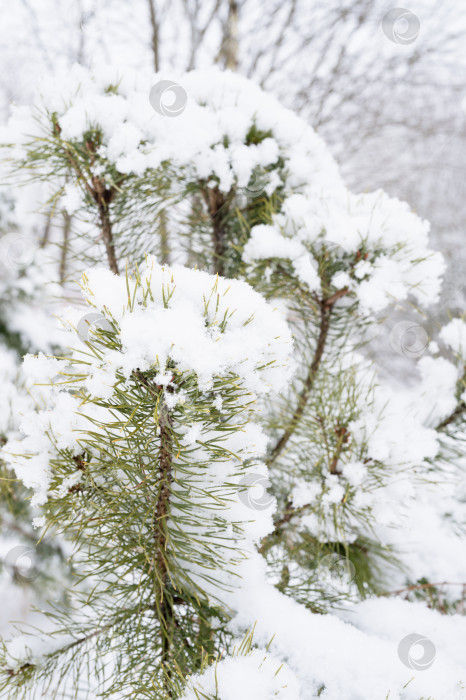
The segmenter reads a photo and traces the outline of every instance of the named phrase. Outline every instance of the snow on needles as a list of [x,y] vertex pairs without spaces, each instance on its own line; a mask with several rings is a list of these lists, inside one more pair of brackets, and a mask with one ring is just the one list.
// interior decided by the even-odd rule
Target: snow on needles
[[[155,78],[128,72],[122,77],[116,68],[97,67],[93,72],[76,64],[63,80],[47,80],[39,87],[43,108],[38,125],[33,109],[17,108],[0,141],[15,144],[13,155],[22,159],[35,138],[49,137],[59,123],[60,137],[66,143],[83,144],[91,132],[97,133],[98,148],[91,168],[94,175],[112,184],[115,170],[122,175],[141,177],[147,172],[170,173],[166,202],[196,183],[239,198],[245,197],[244,188],[253,187],[270,195],[279,189],[281,204],[270,225],[254,225],[244,249],[244,260],[251,265],[264,260],[288,260],[300,282],[313,291],[320,286],[315,259],[323,243],[330,245],[336,255],[346,257],[346,269],[336,273],[332,282],[336,288],[346,286],[358,300],[363,312],[381,312],[393,299],[405,300],[410,292],[420,304],[428,305],[438,300],[444,264],[442,255],[428,248],[429,223],[418,217],[406,203],[380,192],[352,194],[341,180],[337,165],[324,143],[309,125],[249,80],[233,73],[216,69],[190,71],[177,77],[157,74]],[[150,87],[167,78],[177,78],[181,94],[185,97],[184,109],[173,119],[154,110],[149,100]],[[70,214],[85,207],[85,191],[63,181],[62,202]],[[39,170],[50,166],[36,161],[33,166]],[[176,202],[166,206],[183,206]]]
[[216,277],[204,272],[176,265],[171,268],[158,265],[154,257],[149,256],[141,274],[142,285],[137,289],[136,300],[131,309],[123,303],[127,298],[126,279],[116,277],[106,269],[94,269],[87,272],[85,291],[88,301],[101,310],[108,309],[119,328],[122,350],[118,356],[110,352],[109,364],[122,370],[127,378],[136,367],[143,371],[155,366],[162,371],[170,357],[182,371],[191,371],[196,374],[201,388],[206,389],[211,386],[213,376],[222,376],[231,372],[238,375],[249,390],[259,394],[282,389],[288,381],[292,372],[291,362],[292,338],[286,322],[278,310],[273,308],[245,282]]
[[442,255],[428,248],[429,223],[412,212],[406,203],[389,197],[382,191],[358,195],[352,194],[342,184],[330,188],[303,187],[303,194],[293,193],[284,201],[281,213],[273,215],[273,225],[254,225],[243,253],[244,260],[251,265],[262,260],[289,259],[296,275],[312,292],[321,286],[317,271],[317,259],[324,245],[341,262],[339,270],[331,281],[335,288],[347,287],[357,298],[363,313],[380,312],[394,299],[405,300],[411,293],[421,305],[428,305],[438,300],[445,265]]
[[[149,101],[150,86],[167,77],[160,73],[156,77],[128,71],[122,76],[116,68],[99,66],[92,71],[76,64],[63,78],[45,79],[38,89],[43,106],[49,115],[55,114],[59,122],[62,138],[68,141],[80,140],[92,128],[99,128],[103,137],[98,156],[114,164],[120,173],[142,174],[147,168],[158,168],[166,162],[201,179],[218,178],[220,191],[228,192],[235,183],[241,188],[247,185],[255,168],[278,168],[280,158],[286,158],[287,177],[290,187],[301,187],[303,183],[332,186],[340,180],[337,166],[322,140],[309,125],[249,80],[230,72],[213,69],[201,71],[195,70],[179,76],[178,80],[186,95],[186,109],[174,119],[168,119],[154,110]],[[16,154],[20,157],[22,148],[34,137],[43,137],[48,132],[49,124],[38,125],[30,108],[16,108],[12,119],[0,138],[2,142],[16,144]],[[251,138],[251,128],[255,133],[255,139]]]
[[[382,311],[393,299],[404,300],[411,293],[419,303],[428,304],[437,300],[444,266],[442,257],[428,248],[429,224],[411,211],[408,205],[379,192],[354,196],[343,184],[335,162],[319,137],[307,124],[243,77],[216,70],[191,72],[177,78],[186,93],[186,109],[173,120],[155,112],[149,102],[150,76],[118,75],[114,69],[98,69],[93,73],[77,65],[63,83],[56,80],[41,87],[45,115],[56,115],[62,140],[81,143],[90,129],[100,132],[93,173],[110,183],[113,172],[138,177],[151,170],[170,172],[169,196],[199,182],[240,199],[259,167],[267,195],[280,188],[280,208],[268,224],[253,227],[242,258],[251,267],[286,260],[299,282],[315,292],[321,286],[316,260],[325,246],[337,262],[331,284],[336,290],[346,286],[366,313]],[[172,380],[174,370],[195,376],[200,392],[210,392],[216,377],[234,377],[250,397],[285,388],[291,379],[292,338],[283,317],[245,282],[229,280],[179,266],[162,267],[150,256],[139,272],[124,280],[103,269],[91,269],[84,277],[83,290],[89,305],[113,330],[110,343],[89,332],[88,342],[98,352],[81,357],[89,348],[80,341],[67,362],[45,357],[26,358],[23,374],[39,410],[25,406],[21,428],[24,438],[10,441],[3,452],[25,484],[35,489],[34,503],[46,503],[52,463],[62,449],[80,454],[80,437],[89,430],[89,419],[102,425],[111,420],[104,403],[113,396],[116,382],[128,380],[134,371],[154,371],[169,411],[186,399]],[[289,665],[275,675],[279,662],[272,657],[263,663],[263,651],[218,662],[216,669],[219,695],[225,700],[243,697],[321,698],[331,700],[390,697],[415,700],[433,693],[438,700],[460,699],[462,674],[449,637],[451,621],[421,607],[384,599],[364,602],[344,622],[334,615],[315,615],[279,592],[266,580],[265,563],[252,548],[271,525],[271,516],[262,514],[248,532],[249,556],[240,567],[244,585],[234,589],[227,601],[235,614],[232,625],[238,635],[257,621],[258,643],[264,648],[276,633],[271,652]],[[419,401],[375,392],[375,400],[349,427],[366,442],[370,458],[384,460],[394,473],[378,499],[370,497],[377,526],[387,541],[399,512],[412,510],[420,523],[432,523],[430,496],[418,494],[416,482],[401,481],[400,474],[436,457],[439,445],[432,418],[424,413],[434,400],[441,419],[453,409],[457,373],[444,359],[424,358],[419,365],[423,381]],[[439,652],[435,678],[426,671],[410,683],[413,672],[400,662],[395,650],[402,635],[419,629],[433,638]],[[21,159],[33,137],[50,137],[50,122],[36,121],[32,109],[18,109],[1,140],[16,143],[14,154]],[[356,458],[343,464],[343,476],[329,475],[324,484],[329,508],[342,501],[342,479],[366,497],[367,465]],[[266,436],[253,424],[229,436],[228,449],[259,458],[265,451]],[[439,337],[458,354],[466,353],[466,324],[455,319],[442,332]],[[180,439],[200,456],[210,430],[201,420],[192,423]],[[204,490],[234,481],[230,462],[204,470],[202,484]],[[64,182],[61,202],[70,214],[86,208],[80,187]],[[200,678],[194,678],[185,698],[195,697],[197,682],[210,694],[217,691],[213,666]],[[79,358],[71,372],[80,374],[78,395],[55,379]],[[296,504],[314,501],[317,490],[298,484],[293,494]],[[69,327],[76,329],[82,320],[82,311],[70,312]],[[242,503],[231,507],[231,522],[243,520]],[[267,467],[258,461],[253,467],[264,481]],[[222,395],[208,398],[220,412]],[[454,541],[447,529],[439,542]],[[453,638],[462,625],[455,619]],[[98,400],[82,403],[83,395]],[[73,483],[64,479],[64,490]]]
[[[110,347],[103,342],[98,342],[98,351],[83,363],[81,353],[86,346],[79,340],[74,355],[67,360],[26,356],[23,369],[30,390],[42,408],[25,412],[20,428],[25,438],[10,441],[4,454],[26,486],[35,489],[34,504],[45,503],[50,479],[50,464],[59,450],[70,449],[76,456],[81,450],[79,439],[89,428],[88,418],[103,421],[112,419],[104,406],[89,402],[84,409],[81,403],[83,396],[70,393],[66,375],[77,376],[79,384],[89,396],[107,399],[112,395],[117,373],[128,379],[134,370],[155,370],[162,386],[167,386],[175,366],[180,373],[194,373],[201,391],[211,389],[213,377],[233,376],[253,400],[255,395],[281,390],[289,382],[293,369],[291,362],[292,338],[284,318],[245,282],[226,279],[180,266],[171,268],[158,265],[153,257],[149,257],[139,277],[120,278],[105,269],[93,269],[84,276],[84,295],[115,330],[116,342]],[[183,394],[172,390],[165,395],[166,405],[171,407],[184,400]],[[78,325],[82,310],[70,311],[70,327]],[[89,342],[96,338],[89,329]],[[75,357],[82,362],[73,367]],[[254,443],[261,437],[254,435]]]
[[275,658],[264,649],[253,649],[246,655],[228,657],[210,666],[202,673],[191,677],[181,700],[197,700],[201,697],[216,698],[223,700],[269,700],[274,697],[283,700],[298,700],[300,693],[299,683],[294,673],[277,658]]

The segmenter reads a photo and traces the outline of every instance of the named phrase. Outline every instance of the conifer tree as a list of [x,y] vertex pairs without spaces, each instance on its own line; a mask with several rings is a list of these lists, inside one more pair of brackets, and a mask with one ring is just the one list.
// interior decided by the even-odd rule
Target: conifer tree
[[[37,108],[15,113],[5,140],[17,177],[45,182],[49,195],[43,205],[58,216],[63,209],[70,218],[67,264],[80,280],[84,301],[60,314],[70,339],[55,356],[26,356],[22,373],[32,404],[23,410],[22,438],[10,438],[2,453],[41,509],[43,532],[57,532],[71,544],[77,575],[70,602],[48,615],[54,632],[3,645],[1,689],[14,698],[45,692],[48,697],[237,698],[247,686],[250,697],[343,697],[402,697],[414,700],[437,690],[420,677],[407,688],[406,669],[380,639],[369,671],[364,656],[374,642],[333,615],[333,609],[385,593],[401,575],[414,585],[390,532],[404,512],[400,494],[411,500],[427,481],[455,480],[464,422],[466,325],[458,318],[441,331],[439,339],[454,352],[449,359],[424,356],[418,361],[422,379],[417,398],[403,404],[380,384],[364,350],[380,316],[395,300],[428,306],[439,297],[443,258],[428,247],[428,223],[382,192],[350,194],[322,141],[310,127],[244,78],[217,71],[186,73],[176,83],[159,74],[155,79],[75,68],[61,87],[44,85]],[[417,359],[427,350],[421,325],[394,327],[389,340],[396,353]],[[438,391],[447,376],[438,412],[424,409],[425,398]],[[331,670],[343,647],[347,654],[345,682]],[[462,677],[455,670],[447,682],[450,697],[460,697]],[[321,652],[328,662],[308,666]],[[305,632],[292,644],[299,623]]]

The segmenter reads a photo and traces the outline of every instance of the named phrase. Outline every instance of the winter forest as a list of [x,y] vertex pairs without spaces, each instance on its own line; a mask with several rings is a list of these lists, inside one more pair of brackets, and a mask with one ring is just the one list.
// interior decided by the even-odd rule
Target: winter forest
[[458,0],[411,0],[405,9],[377,0],[4,0],[0,8],[0,477],[0,698],[7,700],[124,700],[466,700],[466,251],[466,6]]

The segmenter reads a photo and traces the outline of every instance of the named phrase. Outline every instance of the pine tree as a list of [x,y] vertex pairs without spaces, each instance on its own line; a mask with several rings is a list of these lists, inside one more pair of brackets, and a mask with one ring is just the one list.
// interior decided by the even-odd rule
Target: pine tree
[[[34,406],[26,412],[22,439],[10,439],[2,452],[26,486],[34,490],[32,505],[42,508],[44,532],[56,532],[72,544],[77,575],[70,602],[50,613],[54,636],[32,635],[28,651],[3,644],[1,689],[16,699],[34,691],[53,697],[223,698],[221,673],[234,661],[253,685],[263,682],[276,697],[297,697],[298,682],[289,668],[283,669],[283,684],[272,681],[282,660],[272,659],[262,668],[251,630],[262,594],[292,614],[298,602],[305,616],[386,591],[391,572],[401,566],[396,549],[380,539],[377,527],[387,501],[397,501],[396,486],[406,473],[411,489],[453,463],[464,416],[464,323],[444,328],[444,341],[457,351],[457,367],[449,363],[455,397],[436,424],[414,419],[411,426],[426,442],[402,459],[389,433],[395,421],[363,349],[380,315],[395,299],[428,305],[437,299],[443,267],[441,256],[428,248],[428,226],[403,203],[380,192],[357,196],[348,192],[331,157],[313,130],[249,82],[226,72],[187,73],[176,84],[157,75],[157,82],[75,69],[61,92],[44,87],[40,109],[14,115],[17,138],[12,155],[15,171],[46,183],[50,196],[43,206],[68,218],[67,263],[80,277],[85,303],[61,314],[71,340],[54,357],[26,356],[23,373]],[[400,354],[420,356],[415,329],[414,338],[391,334]],[[316,673],[305,698],[332,692],[331,677]],[[434,358],[424,358],[424,373],[433,371]],[[402,683],[387,670],[387,683]],[[440,453],[431,440],[443,442]]]
[[[2,190],[0,198],[0,375],[3,389],[0,401],[0,445],[4,445],[8,438],[18,433],[22,413],[27,410],[28,400],[22,388],[19,367],[21,355],[37,350],[34,333],[28,333],[28,318],[32,308],[39,308],[46,300],[45,284],[47,277],[37,268],[30,274],[33,258],[40,253],[47,232],[43,217],[33,217],[34,223],[28,225],[18,217],[19,201],[12,190]],[[62,541],[46,537],[37,546],[37,533],[32,525],[37,514],[30,506],[28,491],[12,470],[0,458],[0,521],[3,553],[0,559],[0,571],[7,586],[12,585],[21,598],[26,601],[32,596],[43,605],[46,597],[66,598],[63,581],[69,584],[69,570],[66,561],[66,547]]]

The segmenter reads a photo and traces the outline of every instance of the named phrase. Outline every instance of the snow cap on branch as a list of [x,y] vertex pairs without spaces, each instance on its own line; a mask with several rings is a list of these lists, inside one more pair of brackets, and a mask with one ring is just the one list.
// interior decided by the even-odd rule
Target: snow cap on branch
[[126,377],[135,369],[145,370],[156,367],[163,372],[169,357],[181,371],[191,371],[195,373],[202,388],[208,388],[214,376],[237,374],[248,389],[256,393],[266,393],[272,389],[279,390],[285,387],[291,375],[292,337],[283,316],[245,282],[227,279],[177,265],[171,267],[158,265],[154,257],[150,255],[141,271],[139,285],[129,279],[130,293],[137,293],[130,309],[127,303],[127,284],[125,279],[117,277],[105,269],[92,269],[86,274],[85,293],[87,300],[102,312],[108,309],[120,330],[121,354],[110,353],[110,363],[114,368],[118,367]]
[[[113,332],[107,337],[91,327],[85,341],[95,352],[87,353],[82,336],[78,346],[67,360],[27,356],[24,365],[26,381],[39,409],[26,411],[20,427],[25,438],[9,442],[5,457],[14,467],[26,486],[35,488],[35,504],[45,503],[51,478],[50,465],[60,450],[71,450],[74,455],[79,455],[91,421],[104,425],[113,421],[112,414],[105,401],[111,401],[118,381],[127,381],[135,370],[156,372],[155,381],[164,388],[174,380],[173,372],[194,375],[201,392],[211,389],[215,378],[224,377],[234,382],[250,402],[257,395],[280,390],[286,386],[293,370],[291,361],[292,337],[285,320],[263,297],[244,282],[231,280],[178,266],[172,268],[159,266],[153,257],[148,257],[141,274],[126,279],[99,268],[91,270],[84,277],[84,292]],[[164,400],[169,409],[184,401],[183,392],[173,385],[170,391],[164,391]],[[82,309],[76,309],[71,327],[82,327]],[[253,434],[252,442],[260,445],[259,453],[263,453],[265,446],[262,434]],[[98,399],[81,404],[85,396]],[[221,396],[217,395],[216,406],[221,405]],[[236,445],[236,449],[245,450],[244,445]]]
[[253,649],[247,655],[229,656],[210,666],[202,673],[191,677],[181,700],[196,700],[203,698],[226,700],[268,700],[273,697],[282,700],[298,700],[301,696],[298,679],[291,669],[281,661],[270,654],[264,649]]

